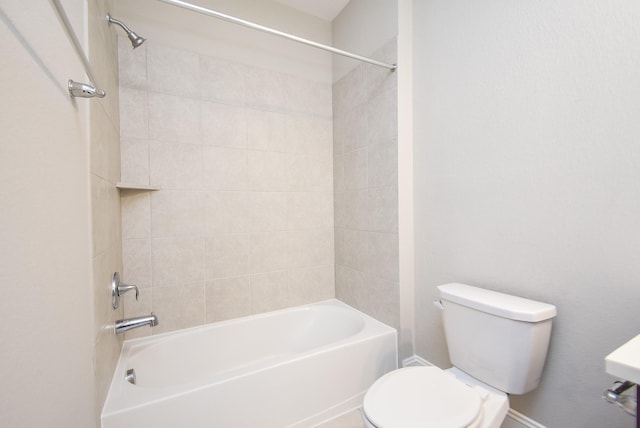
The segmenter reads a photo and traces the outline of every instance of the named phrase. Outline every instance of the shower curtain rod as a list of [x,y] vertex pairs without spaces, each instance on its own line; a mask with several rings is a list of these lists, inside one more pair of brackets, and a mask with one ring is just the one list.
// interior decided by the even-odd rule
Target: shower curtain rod
[[397,67],[397,64],[389,64],[322,44],[261,25],[256,23],[238,18],[196,5],[180,0],[159,0],[159,1],[206,15],[211,16],[229,22],[264,32],[290,40],[317,48],[350,58],[378,66],[386,68],[394,72]]

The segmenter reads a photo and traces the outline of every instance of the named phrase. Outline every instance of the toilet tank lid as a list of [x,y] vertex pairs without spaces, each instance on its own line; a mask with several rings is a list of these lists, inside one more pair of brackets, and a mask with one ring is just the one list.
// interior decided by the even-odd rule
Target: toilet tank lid
[[557,314],[556,307],[553,305],[489,290],[458,283],[451,283],[438,286],[438,290],[442,299],[501,317],[520,321],[531,322],[540,322],[555,317]]

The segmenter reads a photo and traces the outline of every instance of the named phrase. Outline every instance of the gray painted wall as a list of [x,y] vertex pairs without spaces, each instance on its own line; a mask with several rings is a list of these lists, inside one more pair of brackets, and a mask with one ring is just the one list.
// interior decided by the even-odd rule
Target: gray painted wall
[[603,356],[638,333],[637,305],[640,300],[640,91],[640,32],[631,24],[640,18],[640,4],[634,1],[488,2],[431,0],[414,3],[414,109],[416,272],[416,353],[442,367],[449,365],[439,314],[432,305],[438,284],[459,281],[552,303],[558,307],[546,370],[539,389],[523,397],[512,397],[511,407],[549,427],[573,427],[632,426],[631,418],[599,399],[602,391],[614,379],[605,374]]

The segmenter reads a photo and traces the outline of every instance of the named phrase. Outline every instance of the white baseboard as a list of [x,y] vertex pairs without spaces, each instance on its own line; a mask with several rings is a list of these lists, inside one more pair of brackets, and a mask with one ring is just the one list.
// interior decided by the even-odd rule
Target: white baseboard
[[504,422],[502,428],[518,428],[522,427],[529,428],[546,428],[545,426],[516,411],[510,408],[506,416],[511,420]]
[[[546,428],[545,426],[516,411],[512,409],[509,409],[507,415],[508,420],[503,423],[502,428]],[[418,355],[414,355],[407,358],[402,361],[402,367],[417,366],[432,366],[433,364]]]

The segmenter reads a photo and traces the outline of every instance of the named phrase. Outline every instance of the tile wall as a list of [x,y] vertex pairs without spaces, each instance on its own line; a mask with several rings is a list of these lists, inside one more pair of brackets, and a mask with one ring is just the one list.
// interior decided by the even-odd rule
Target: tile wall
[[[123,38],[119,43],[122,182],[160,186],[160,191],[122,191],[122,211],[124,280],[140,286],[140,302],[126,295],[125,314],[133,317],[153,311],[160,318],[154,334],[334,297],[333,155],[331,85],[308,81],[303,78],[231,62],[149,42],[134,51]],[[128,337],[150,334],[150,328],[134,330]]]
[[[333,85],[335,228],[336,280],[336,297],[394,327],[399,328],[398,205],[397,96],[397,75],[383,68],[363,63]],[[396,63],[396,37],[372,56],[378,60]]]
[[[123,309],[113,310],[111,304],[110,285],[113,272],[122,270],[122,248],[120,211],[120,197],[116,185],[120,178],[120,152],[118,130],[119,126],[118,101],[118,79],[117,44],[115,34],[103,19],[111,9],[112,1],[90,0],[88,4],[88,53],[97,81],[108,94],[104,99],[80,100],[76,102],[85,102],[89,107],[90,161],[91,216],[93,253],[92,258],[94,318],[94,370],[96,378],[96,417],[99,417],[117,361],[121,349],[122,337],[114,334],[112,327],[115,321],[123,316]],[[99,426],[98,419],[95,426]]]

